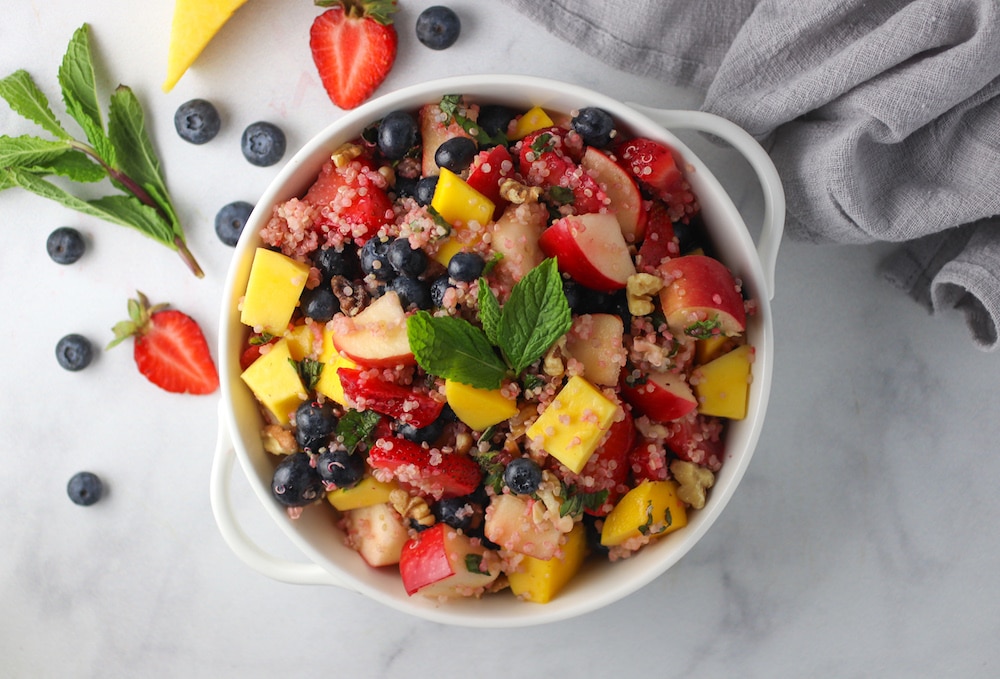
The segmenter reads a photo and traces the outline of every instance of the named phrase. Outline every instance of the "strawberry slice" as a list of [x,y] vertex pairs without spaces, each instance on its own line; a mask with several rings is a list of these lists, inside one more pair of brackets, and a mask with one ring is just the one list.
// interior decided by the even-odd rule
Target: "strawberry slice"
[[574,214],[597,213],[606,208],[610,202],[605,192],[596,180],[574,161],[573,157],[578,151],[569,141],[564,129],[557,127],[549,127],[530,133],[520,142],[519,169],[528,184],[545,188],[548,199],[553,202],[569,206]]
[[682,418],[666,423],[669,435],[665,442],[667,446],[678,458],[705,467],[714,472],[719,471],[723,464],[724,442],[721,437],[723,426],[719,418],[702,415],[695,410]]
[[395,61],[398,39],[391,17],[397,9],[396,0],[315,0],[317,5],[332,8],[315,18],[310,31],[310,46],[313,59],[325,89],[333,102],[342,109],[352,109],[367,100],[385,79]]
[[675,221],[689,217],[699,210],[696,199],[676,162],[672,150],[662,143],[646,138],[633,138],[622,143],[616,150],[621,163],[648,192],[664,201],[668,206],[671,219]]
[[350,368],[340,368],[337,372],[346,397],[358,410],[371,410],[389,416],[418,428],[428,426],[440,416],[444,403],[435,399],[427,392],[419,392],[409,387],[384,381],[366,371]]
[[434,448],[429,448],[402,438],[383,437],[376,440],[368,452],[368,462],[377,475],[380,470],[386,472],[400,482],[436,499],[464,496],[475,491],[481,482],[482,472],[478,463],[468,455],[444,452]]
[[646,233],[637,253],[636,262],[637,267],[641,272],[655,273],[663,261],[680,255],[679,246],[667,206],[661,200],[655,199],[649,202],[646,224]]
[[113,329],[116,338],[108,345],[110,349],[130,337],[134,338],[133,357],[140,372],[150,381],[165,390],[173,393],[208,394],[215,392],[219,385],[218,373],[202,330],[192,318],[178,310],[168,309],[166,304],[150,306],[147,297],[139,291],[136,298],[128,301],[129,320],[118,322]]
[[633,485],[637,485],[645,481],[661,481],[667,479],[668,471],[666,451],[663,445],[649,440],[645,438],[641,438],[628,453],[628,468]]
[[481,151],[473,161],[467,180],[467,184],[491,200],[495,206],[493,218],[497,220],[501,216],[508,201],[502,197],[500,187],[504,179],[514,176],[514,168],[512,156],[505,146],[498,145],[490,149]]
[[392,222],[394,218],[392,202],[385,191],[386,182],[368,158],[361,156],[340,167],[332,160],[325,162],[316,180],[301,200],[318,208],[319,213],[314,222],[314,227],[322,232],[336,231],[362,245],[383,226]]

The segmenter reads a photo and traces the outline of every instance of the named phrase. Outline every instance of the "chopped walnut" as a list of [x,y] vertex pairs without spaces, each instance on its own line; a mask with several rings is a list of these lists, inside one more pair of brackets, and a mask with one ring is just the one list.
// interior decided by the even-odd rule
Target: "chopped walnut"
[[264,427],[262,434],[262,440],[265,451],[275,455],[289,455],[297,452],[298,448],[294,434],[289,430],[275,424],[271,424]]
[[511,178],[507,178],[500,184],[500,195],[510,203],[518,205],[531,202],[538,202],[543,190],[539,187],[528,186]]
[[340,302],[341,311],[349,316],[354,316],[367,306],[370,300],[370,294],[361,282],[355,282],[343,276],[332,276],[330,285],[333,292]]
[[335,166],[339,168],[345,167],[353,160],[361,155],[363,151],[362,147],[358,145],[350,143],[346,143],[339,147],[332,153],[331,158]]
[[682,460],[674,460],[670,465],[670,470],[674,478],[679,484],[677,494],[680,499],[694,509],[700,509],[704,507],[706,499],[706,491],[714,485],[715,477],[710,470],[693,463]]
[[553,344],[544,356],[542,368],[545,374],[552,377],[558,377],[564,375],[565,369],[563,357],[566,340],[565,335]]
[[654,306],[651,300],[652,296],[661,290],[663,286],[663,280],[657,276],[646,273],[637,273],[628,277],[626,287],[626,295],[629,311],[634,316],[644,316],[653,312]]
[[390,492],[389,500],[394,509],[405,519],[411,519],[419,525],[424,526],[432,526],[435,522],[435,518],[430,509],[425,499],[418,496],[411,496],[405,490],[399,489],[395,489]]

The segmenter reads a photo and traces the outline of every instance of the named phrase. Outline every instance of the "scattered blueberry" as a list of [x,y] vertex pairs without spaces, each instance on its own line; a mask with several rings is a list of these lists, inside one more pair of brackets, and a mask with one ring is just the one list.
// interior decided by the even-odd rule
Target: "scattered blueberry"
[[315,401],[305,401],[297,408],[294,416],[296,441],[302,449],[306,451],[317,452],[328,445],[330,436],[334,433],[339,422],[330,401],[319,402]]
[[513,460],[508,464],[504,472],[504,482],[515,494],[531,494],[537,490],[542,480],[542,472],[537,463],[527,457],[520,457]]
[[388,254],[389,245],[392,241],[386,238],[372,238],[365,242],[360,252],[360,264],[363,274],[374,276],[377,281],[391,281],[397,274],[391,265]]
[[300,300],[300,309],[303,315],[317,322],[326,323],[340,310],[340,301],[329,286],[321,285],[311,290],[304,290]]
[[103,493],[103,484],[100,478],[96,475],[90,472],[83,471],[77,473],[71,477],[67,485],[67,492],[70,498],[75,504],[83,506],[89,506],[94,504],[100,500]]
[[85,240],[79,231],[71,227],[59,227],[50,233],[46,242],[47,253],[54,262],[65,265],[72,264],[81,258],[86,248]]
[[264,121],[260,121],[251,124],[244,130],[241,141],[241,148],[244,156],[251,164],[262,167],[270,166],[280,161],[286,151],[286,139],[283,131],[274,124]]
[[309,454],[302,452],[297,452],[287,456],[279,463],[274,472],[271,485],[272,494],[278,502],[287,507],[300,507],[313,503],[324,495],[325,490],[321,477],[312,463]]
[[419,41],[426,46],[435,50],[443,50],[453,45],[459,36],[461,28],[460,18],[452,9],[444,6],[437,5],[429,7],[421,12],[417,19],[416,26],[416,34]]
[[592,309],[591,303],[593,291],[580,285],[573,280],[567,278],[562,281],[563,291],[570,309],[573,314],[579,315],[591,313]]
[[432,512],[437,520],[454,528],[468,532],[473,526],[473,522],[477,517],[481,518],[482,507],[476,504],[468,497],[456,497],[452,498],[444,498],[433,505]]
[[239,239],[254,206],[246,201],[237,201],[224,205],[217,213],[215,219],[215,231],[220,241],[229,246],[235,246]]
[[388,259],[391,265],[398,273],[413,277],[421,275],[427,267],[428,259],[426,253],[421,249],[412,248],[407,238],[398,238],[389,244],[387,252]]
[[673,224],[674,235],[678,240],[679,248],[682,255],[693,251],[699,248],[705,248],[705,242],[703,236],[703,224],[698,217],[687,222],[679,221]]
[[316,463],[316,468],[319,475],[326,482],[334,485],[338,488],[348,488],[357,484],[364,475],[366,469],[363,456],[350,453],[343,447],[325,451],[318,456]]
[[447,275],[442,275],[434,280],[430,287],[430,292],[432,305],[436,307],[440,307],[444,306],[444,297],[448,290],[454,287],[451,283]]
[[60,366],[69,371],[81,371],[91,363],[93,356],[92,343],[85,337],[76,333],[63,336],[57,343],[55,351],[57,360]]
[[468,137],[462,136],[457,136],[446,140],[435,151],[434,159],[438,167],[445,168],[459,174],[470,166],[478,151],[475,141]]
[[485,267],[485,263],[482,257],[476,253],[466,252],[458,252],[450,260],[448,266],[448,274],[453,280],[461,282],[472,282],[478,279],[482,274]]
[[571,122],[573,129],[580,134],[585,144],[601,148],[608,146],[611,141],[614,128],[614,121],[610,114],[602,109],[595,107],[587,107],[581,109]]
[[353,245],[346,243],[343,249],[325,248],[320,249],[313,257],[313,262],[322,275],[324,280],[328,281],[335,276],[340,276],[352,278],[359,273],[357,264],[358,258]]
[[393,187],[396,194],[400,198],[411,197],[415,197],[417,184],[419,180],[415,177],[409,177],[401,176],[397,174],[395,178],[395,183]]
[[184,140],[197,145],[206,143],[214,138],[220,130],[221,124],[219,113],[213,104],[203,99],[193,99],[180,105],[175,113],[174,122],[177,133]]
[[428,205],[432,202],[438,181],[438,176],[433,175],[425,177],[422,177],[417,183],[414,197],[419,205],[424,206]]
[[415,443],[432,443],[438,440],[444,431],[446,420],[439,418],[425,427],[419,428],[407,423],[402,423],[397,426],[397,433],[404,438]]
[[383,118],[378,127],[378,147],[383,156],[391,160],[398,160],[404,157],[409,150],[416,144],[419,132],[418,123],[410,113],[403,111],[392,111]]
[[509,107],[503,105],[491,104],[486,104],[481,107],[477,118],[477,122],[482,131],[491,137],[501,134],[506,135],[509,125],[516,115],[516,111]]

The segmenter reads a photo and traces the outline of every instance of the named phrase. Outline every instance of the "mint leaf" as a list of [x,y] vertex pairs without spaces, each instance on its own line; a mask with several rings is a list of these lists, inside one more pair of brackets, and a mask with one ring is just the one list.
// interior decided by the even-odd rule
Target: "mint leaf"
[[478,296],[479,318],[488,339],[495,345],[499,345],[499,340],[501,317],[502,312],[497,298],[485,278],[480,278],[478,282]]
[[515,374],[519,374],[543,355],[552,345],[570,329],[572,322],[571,313],[563,289],[555,258],[549,258],[530,271],[513,287],[510,297],[503,307],[498,337],[500,346],[508,363]]
[[343,444],[349,453],[353,453],[358,444],[368,439],[373,433],[381,418],[380,414],[372,410],[360,411],[348,409],[340,419],[336,429],[336,435],[342,440]]
[[15,112],[38,125],[59,139],[71,139],[71,135],[66,131],[51,110],[47,97],[37,86],[29,74],[22,69],[15,72],[0,81],[0,94]]
[[68,114],[74,118],[84,131],[87,138],[107,165],[111,167],[117,167],[114,150],[104,130],[103,115],[99,104],[89,38],[89,26],[85,24],[76,30],[68,46],[58,72],[58,78],[62,91],[62,96]]
[[505,133],[501,130],[492,136],[483,130],[476,121],[463,114],[461,95],[445,95],[439,103],[439,108],[449,119],[457,124],[476,141],[480,147],[489,147],[499,145],[506,145],[508,141]]
[[70,142],[63,140],[47,140],[25,135],[16,137],[0,136],[0,167],[19,167],[38,175],[46,175],[57,174],[79,182],[95,182],[101,180],[107,176],[104,170],[93,162],[84,154],[74,149]]
[[436,376],[484,389],[499,389],[506,374],[506,366],[496,354],[484,332],[464,319],[449,317],[435,317],[425,311],[419,311],[408,318],[407,331],[410,347],[419,365],[427,372]]

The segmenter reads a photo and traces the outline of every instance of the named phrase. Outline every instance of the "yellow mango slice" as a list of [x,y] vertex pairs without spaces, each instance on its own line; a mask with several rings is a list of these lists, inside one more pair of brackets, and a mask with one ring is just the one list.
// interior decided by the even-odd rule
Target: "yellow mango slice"
[[300,361],[304,358],[314,356],[314,336],[311,327],[305,324],[300,324],[293,327],[285,336],[289,344],[289,350],[292,360]]
[[678,498],[676,484],[671,481],[646,481],[626,493],[606,517],[601,534],[601,544],[608,547],[619,545],[631,539],[643,536],[661,536],[687,525],[687,513],[685,504]]
[[[430,206],[447,222],[452,225],[452,235],[434,256],[435,260],[446,266],[452,255],[464,246],[473,245],[481,239],[486,227],[493,218],[494,202],[469,185],[458,175],[442,167]],[[473,231],[471,227],[473,223],[480,225],[479,231]]]
[[537,130],[553,126],[554,123],[550,116],[540,107],[537,106],[530,109],[515,122],[514,128],[509,136],[510,140],[515,141],[519,140],[531,133]]
[[337,371],[341,368],[358,368],[356,363],[338,352],[334,344],[332,331],[324,327],[322,349],[318,360],[325,365],[315,386],[316,391],[333,400],[337,403],[346,407],[347,403],[342,384]]
[[587,551],[586,529],[582,523],[578,523],[567,536],[567,540],[562,549],[562,557],[544,560],[528,556],[523,557],[519,571],[507,574],[512,593],[525,600],[537,603],[547,603],[555,597],[579,570],[584,561]]
[[252,262],[245,295],[241,307],[241,322],[254,328],[276,335],[284,334],[304,288],[308,277],[309,267],[280,253],[264,248],[258,248]]
[[388,483],[382,482],[370,476],[365,476],[358,484],[350,488],[341,488],[328,492],[326,497],[329,503],[338,510],[345,511],[377,505],[390,502],[389,497],[392,491],[399,487],[394,483]]
[[720,355],[724,350],[726,344],[731,342],[733,338],[720,334],[704,339],[697,340],[695,346],[695,362],[700,365],[707,363]]
[[270,346],[268,351],[264,353],[241,374],[241,378],[253,392],[256,397],[275,417],[280,424],[285,425],[289,424],[291,415],[307,396],[297,370],[291,363],[292,359],[287,339],[282,338]]
[[181,77],[194,62],[215,35],[230,18],[247,0],[176,0],[173,15],[168,53],[167,76],[162,86],[164,92],[170,92]]
[[541,444],[542,448],[575,473],[580,472],[610,427],[619,406],[607,398],[583,377],[573,376],[535,422],[528,429],[526,433],[529,439]]
[[450,380],[445,380],[445,394],[447,402],[460,420],[474,430],[481,431],[513,417],[518,411],[516,399],[510,399],[499,390],[481,389]]
[[697,368],[693,374],[692,387],[698,402],[698,411],[706,415],[737,419],[745,419],[747,412],[753,355],[753,348],[749,345],[743,345]]

